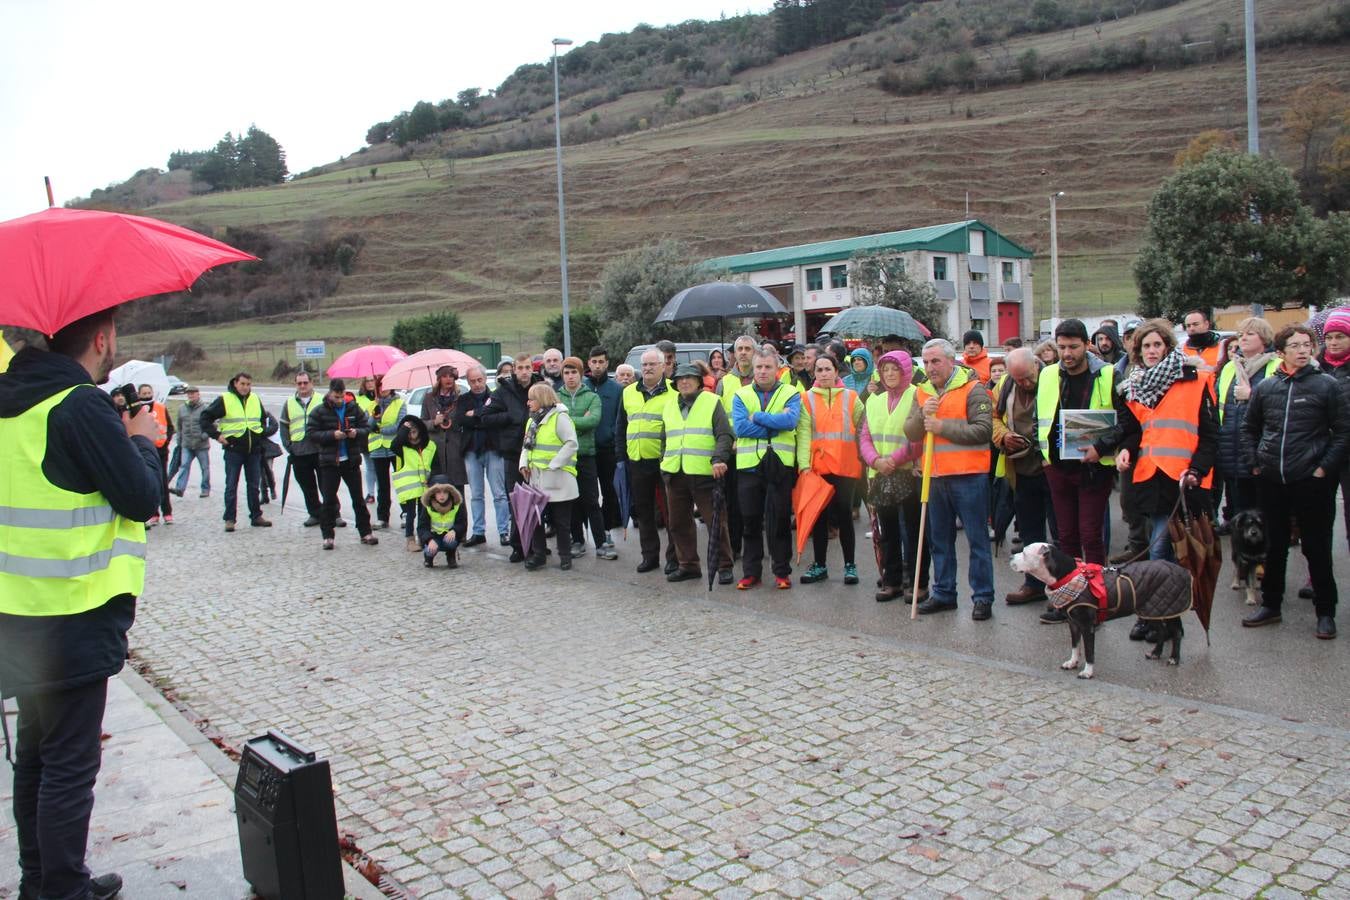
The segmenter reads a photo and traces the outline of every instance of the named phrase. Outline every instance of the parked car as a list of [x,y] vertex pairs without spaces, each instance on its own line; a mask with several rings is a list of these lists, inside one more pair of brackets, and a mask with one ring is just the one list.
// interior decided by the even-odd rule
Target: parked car
[[168,394],[171,396],[186,393],[187,383],[173,375],[167,375],[169,386]]
[[[410,411],[420,410],[423,398],[431,388],[430,386],[422,386],[414,389],[405,396],[405,406]],[[488,392],[496,389],[497,379],[495,373],[487,373],[486,378]],[[469,391],[469,386],[467,380],[461,377],[456,381],[459,392],[464,393]]]
[[[676,343],[677,366],[688,363],[695,359],[707,362],[709,353],[714,349],[723,348],[724,358],[729,360],[731,354],[730,345],[723,346],[714,342],[708,343],[690,342],[692,343]],[[633,347],[626,356],[625,362],[639,372],[641,357],[645,351],[653,348],[655,344],[644,344]]]

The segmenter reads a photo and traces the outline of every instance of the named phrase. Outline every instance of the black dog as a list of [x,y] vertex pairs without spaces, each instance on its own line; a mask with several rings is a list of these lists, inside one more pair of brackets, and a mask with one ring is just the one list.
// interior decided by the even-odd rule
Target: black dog
[[1257,593],[1264,570],[1266,558],[1266,532],[1262,513],[1258,510],[1244,510],[1233,516],[1230,538],[1233,558],[1237,567],[1233,590],[1246,589],[1246,605],[1257,605]]
[[1066,670],[1077,669],[1081,661],[1084,667],[1078,678],[1094,678],[1094,632],[1099,616],[1108,620],[1134,615],[1153,622],[1155,645],[1145,658],[1160,659],[1167,640],[1173,641],[1168,665],[1180,663],[1180,642],[1185,633],[1179,617],[1192,607],[1192,579],[1189,571],[1174,563],[1163,561],[1146,561],[1127,564],[1118,568],[1102,567],[1102,582],[1107,596],[1104,610],[1087,583],[1060,600],[1055,599],[1055,592],[1073,586],[1072,577],[1079,568],[1079,561],[1049,544],[1035,543],[1012,557],[1011,566],[1015,571],[1031,574],[1046,583],[1052,604],[1066,612],[1070,628],[1072,656],[1060,666]]

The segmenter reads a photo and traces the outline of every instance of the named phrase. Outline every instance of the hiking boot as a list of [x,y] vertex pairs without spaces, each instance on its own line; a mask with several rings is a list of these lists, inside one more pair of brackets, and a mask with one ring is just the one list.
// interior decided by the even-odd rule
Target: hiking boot
[[422,549],[418,541],[415,537],[408,537],[406,541],[407,551],[410,552],[416,552]]
[[992,616],[992,603],[973,603],[971,618],[975,621],[984,621],[989,620]]
[[917,605],[917,612],[922,615],[948,611],[953,611],[957,609],[957,602],[955,599],[946,601],[931,597]]
[[888,602],[903,596],[903,592],[902,588],[893,586],[887,586],[876,592],[875,597],[876,602]]
[[1242,626],[1247,627],[1261,627],[1282,622],[1281,612],[1263,605],[1258,607],[1253,613],[1242,619]]
[[224,529],[227,533],[235,531],[236,525],[235,521],[231,520],[227,520],[225,523]]
[[123,884],[122,878],[117,873],[108,873],[90,878],[90,900],[111,900],[119,895]]
[[1146,548],[1142,549],[1128,549],[1112,556],[1108,560],[1108,564],[1113,565],[1121,565],[1135,560],[1138,558],[1146,558]]
[[601,559],[608,560],[618,560],[618,555],[617,551],[612,545],[606,544],[596,549],[596,556]]
[[1045,594],[1043,589],[1032,585],[1024,585],[1017,590],[1005,595],[1005,603],[1010,606],[1021,605],[1045,600]]
[[457,569],[459,566],[457,555],[457,550],[448,551],[447,558],[447,568],[452,569]]
[[272,522],[260,516],[259,518],[251,519],[250,523],[251,527],[272,527]]
[[433,568],[435,556],[424,551],[423,554],[424,566],[428,568]]
[[828,570],[826,566],[818,564],[812,564],[804,574],[800,576],[799,581],[804,584],[811,584],[820,582],[828,578]]
[[563,571],[570,571],[572,568],[572,562],[570,558],[560,560],[559,568]]
[[859,579],[856,566],[855,564],[846,564],[844,567],[844,576],[843,581],[845,585],[855,585],[859,583]]

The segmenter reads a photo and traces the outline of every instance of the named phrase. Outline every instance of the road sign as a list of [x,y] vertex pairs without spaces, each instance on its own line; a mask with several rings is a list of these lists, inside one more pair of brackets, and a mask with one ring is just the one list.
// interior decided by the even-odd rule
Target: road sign
[[326,346],[325,341],[295,341],[295,351],[297,359],[303,359],[322,358],[326,356]]

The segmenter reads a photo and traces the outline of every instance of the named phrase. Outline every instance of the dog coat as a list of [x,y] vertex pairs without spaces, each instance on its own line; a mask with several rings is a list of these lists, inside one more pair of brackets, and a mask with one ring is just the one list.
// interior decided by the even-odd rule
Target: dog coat
[[1098,624],[1120,613],[1123,599],[1132,601],[1135,613],[1140,619],[1155,620],[1179,618],[1192,607],[1192,580],[1189,572],[1175,563],[1158,560],[1130,563],[1118,568],[1080,562],[1075,570],[1047,588],[1047,597],[1054,607],[1066,612],[1079,606],[1092,606],[1096,611]]

